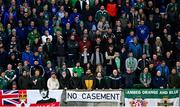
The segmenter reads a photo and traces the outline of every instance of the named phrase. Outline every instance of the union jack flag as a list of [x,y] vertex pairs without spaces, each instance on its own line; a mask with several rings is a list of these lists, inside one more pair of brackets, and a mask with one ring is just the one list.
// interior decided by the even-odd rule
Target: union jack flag
[[15,106],[20,104],[21,102],[19,98],[19,96],[25,91],[22,91],[18,90],[20,91],[16,90],[0,90],[0,107],[5,106]]

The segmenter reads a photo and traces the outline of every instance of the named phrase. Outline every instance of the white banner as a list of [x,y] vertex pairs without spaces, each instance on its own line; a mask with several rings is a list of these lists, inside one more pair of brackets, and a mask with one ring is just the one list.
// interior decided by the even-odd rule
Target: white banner
[[80,91],[73,91],[69,90],[69,92],[67,89],[66,94],[66,99],[67,103],[68,101],[72,101],[87,102],[120,102],[121,98],[121,91],[82,91],[84,92]]

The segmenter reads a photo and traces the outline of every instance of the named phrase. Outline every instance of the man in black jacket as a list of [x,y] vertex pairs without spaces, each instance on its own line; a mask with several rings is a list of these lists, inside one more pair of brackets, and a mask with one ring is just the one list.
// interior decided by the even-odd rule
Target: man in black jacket
[[95,84],[95,78],[91,72],[90,68],[89,70],[86,71],[86,75],[82,78],[82,82],[83,88],[89,90],[93,90],[95,87],[96,82]]
[[75,89],[81,89],[82,85],[81,87],[81,78],[78,77],[77,72],[74,72],[73,75],[74,76],[70,78],[70,88]]
[[72,34],[70,38],[70,40],[68,40],[67,45],[68,59],[69,64],[67,65],[72,66],[76,65],[75,64],[76,59],[77,61],[78,49],[79,45],[77,41],[75,40],[75,36]]
[[78,0],[75,5],[75,7],[78,11],[78,13],[82,13],[83,10],[85,10],[86,4],[87,3],[83,0]]
[[115,68],[113,71],[113,73],[110,77],[109,75],[109,88],[112,89],[116,89],[123,88],[124,87],[124,83],[123,85],[124,81],[122,75],[118,74],[118,72]]
[[33,89],[44,89],[46,85],[45,86],[45,81],[43,77],[40,76],[40,70],[36,69],[38,70],[35,70],[35,75],[31,78],[32,88]]
[[30,79],[27,75],[27,71],[23,71],[22,76],[20,77],[18,81],[19,89],[29,89],[30,87],[29,88],[30,83]]

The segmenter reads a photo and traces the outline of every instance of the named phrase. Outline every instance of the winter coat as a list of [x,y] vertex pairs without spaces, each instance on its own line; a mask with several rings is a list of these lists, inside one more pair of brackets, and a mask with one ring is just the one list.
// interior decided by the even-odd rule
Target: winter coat
[[162,87],[165,88],[167,84],[167,82],[165,78],[156,76],[153,78],[153,86],[154,88],[158,88]]
[[82,83],[83,89],[94,89],[96,85],[96,81],[94,76],[91,74],[87,75],[85,75],[82,79]]
[[124,84],[125,82],[125,88],[133,88],[135,77],[135,76],[132,72],[131,74],[125,73],[123,77],[124,77],[124,82],[125,80]]
[[81,89],[82,87],[82,83],[81,78],[77,77],[71,77],[70,80],[70,88],[73,89],[77,89],[75,88]]
[[68,54],[77,54],[78,53],[78,49],[79,45],[77,41],[75,41],[69,40],[67,43],[67,50]]
[[[36,77],[38,76],[33,76],[31,79],[32,89],[40,89],[38,90],[43,89],[46,87],[45,83],[46,85],[44,78],[40,76]],[[35,85],[33,82],[33,81],[37,81]]]
[[[158,67],[157,65],[156,71],[160,71],[162,76],[166,78],[167,81],[169,74],[169,70],[168,66],[162,67],[160,64]],[[163,70],[164,68],[164,72]]]
[[19,89],[29,89],[30,87],[30,78],[26,76],[21,76],[18,81]]
[[55,48],[54,52],[55,51],[56,56],[60,57],[64,57],[66,54],[65,48],[65,44],[63,42],[62,44],[58,43],[56,44],[54,50]]
[[69,89],[69,84],[70,86],[69,79],[66,77],[64,78],[62,77],[59,79],[60,89],[64,89],[65,88]]
[[100,89],[102,89],[106,87],[105,79],[104,78],[100,79],[100,80],[96,78],[96,83],[95,88]]
[[180,81],[180,76],[177,75],[179,74],[170,74],[168,79],[168,83],[170,88],[179,88],[180,86],[179,79]]
[[129,51],[132,51],[134,57],[136,58],[140,58],[142,54],[142,46],[139,44],[130,43],[129,46]]
[[115,76],[112,74],[113,75],[109,76],[109,88],[115,89],[124,88],[124,81],[123,76],[119,75]]

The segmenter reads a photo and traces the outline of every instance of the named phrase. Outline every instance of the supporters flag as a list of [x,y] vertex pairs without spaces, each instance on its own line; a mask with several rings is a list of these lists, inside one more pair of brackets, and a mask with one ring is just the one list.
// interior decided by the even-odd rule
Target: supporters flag
[[61,98],[61,97],[63,90],[52,90],[54,91],[50,90],[51,91],[47,90],[0,90],[0,107],[7,107],[11,106],[12,107],[32,107],[37,106],[41,107],[41,106],[45,107],[49,107],[49,106],[53,107],[56,106],[60,106]]
[[[27,96],[26,95],[26,91],[22,90],[17,91],[19,90],[0,90],[0,105],[1,107],[4,106],[14,106],[22,104],[21,103],[22,96],[23,97]],[[25,104],[27,100],[24,100],[24,102]]]

